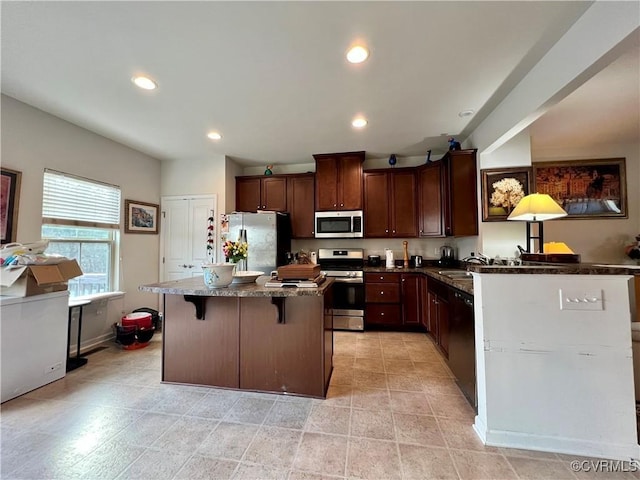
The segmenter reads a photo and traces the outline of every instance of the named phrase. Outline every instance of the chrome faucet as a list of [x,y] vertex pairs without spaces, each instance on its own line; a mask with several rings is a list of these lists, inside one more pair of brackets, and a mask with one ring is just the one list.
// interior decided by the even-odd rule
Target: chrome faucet
[[470,263],[484,265],[488,265],[491,263],[491,259],[488,257],[478,252],[477,256],[472,252],[471,251],[471,255],[463,258],[461,262]]

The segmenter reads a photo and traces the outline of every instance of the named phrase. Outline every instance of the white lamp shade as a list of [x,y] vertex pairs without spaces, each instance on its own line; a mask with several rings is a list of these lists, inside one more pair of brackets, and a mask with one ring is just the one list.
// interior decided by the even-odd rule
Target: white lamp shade
[[526,196],[520,201],[508,217],[508,220],[533,221],[543,221],[567,216],[567,212],[558,205],[549,195],[535,193]]

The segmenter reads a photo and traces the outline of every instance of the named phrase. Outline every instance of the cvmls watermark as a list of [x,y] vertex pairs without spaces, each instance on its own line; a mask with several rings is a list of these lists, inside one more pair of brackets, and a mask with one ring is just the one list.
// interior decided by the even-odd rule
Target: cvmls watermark
[[629,461],[598,459],[591,459],[587,460],[573,460],[570,464],[571,470],[575,472],[605,472],[609,473],[616,472],[636,472],[640,471],[640,461],[634,459]]

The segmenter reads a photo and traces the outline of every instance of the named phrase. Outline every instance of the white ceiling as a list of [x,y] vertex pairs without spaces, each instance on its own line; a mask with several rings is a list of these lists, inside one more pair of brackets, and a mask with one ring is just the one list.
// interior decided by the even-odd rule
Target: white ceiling
[[640,41],[631,50],[625,53],[568,96],[530,126],[529,131],[531,138],[532,151],[565,147],[569,145],[574,148],[586,148],[606,145],[636,142],[640,141]]
[[[371,156],[424,155],[427,150],[445,151],[447,134],[463,138],[477,125],[587,8],[590,2],[554,2],[2,2],[2,92],[24,102],[161,159],[200,159],[224,154],[245,165],[308,163],[313,153],[364,150]],[[568,127],[567,116],[575,115],[582,102],[577,92],[531,127],[537,144],[574,134],[544,122],[547,117]],[[631,85],[638,106],[637,54],[630,64],[620,60],[614,73],[616,105],[625,105],[624,93]],[[348,65],[343,54],[356,41],[363,41],[371,51],[370,59],[362,65]],[[153,92],[139,91],[129,80],[135,73],[148,73],[160,86]],[[369,126],[359,132],[349,125],[357,113],[369,118]],[[204,136],[212,128],[221,132],[223,139],[214,143]],[[599,95],[603,87],[596,84],[587,96],[591,100]],[[474,108],[476,116],[460,118],[457,112]],[[616,131],[625,130],[622,120]],[[606,104],[595,107],[601,113]]]

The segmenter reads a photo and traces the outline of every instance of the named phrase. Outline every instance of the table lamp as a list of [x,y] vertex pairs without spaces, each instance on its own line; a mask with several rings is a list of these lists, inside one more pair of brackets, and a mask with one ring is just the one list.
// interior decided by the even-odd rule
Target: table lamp
[[[567,212],[554,201],[549,195],[545,194],[534,193],[523,197],[508,217],[508,220],[527,221],[527,248],[530,253],[537,253],[534,247],[536,238],[538,241],[538,251],[542,252],[544,243],[543,236],[543,221],[554,219],[566,216]],[[537,224],[537,235],[532,235],[532,224]]]

